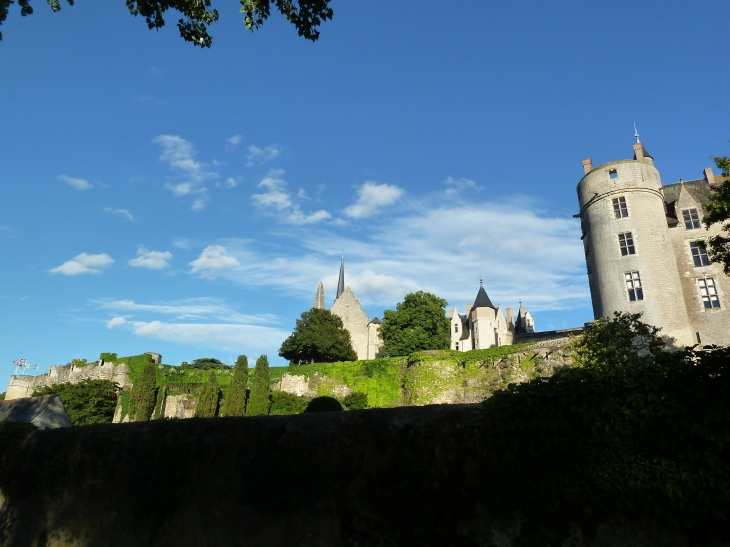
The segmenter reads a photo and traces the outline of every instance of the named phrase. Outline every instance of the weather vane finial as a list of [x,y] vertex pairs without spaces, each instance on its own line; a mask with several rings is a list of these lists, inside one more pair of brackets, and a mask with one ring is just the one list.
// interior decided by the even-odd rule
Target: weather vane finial
[[483,285],[483,279],[481,274],[481,272],[479,276],[480,286]]
[[635,134],[636,142],[638,143],[642,142],[640,140],[640,137],[638,131],[636,127],[636,124],[634,123]]

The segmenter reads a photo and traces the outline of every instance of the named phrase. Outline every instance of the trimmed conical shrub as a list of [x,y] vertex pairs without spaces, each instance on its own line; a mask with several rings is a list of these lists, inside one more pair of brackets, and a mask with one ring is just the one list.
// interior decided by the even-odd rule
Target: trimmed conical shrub
[[268,415],[270,404],[270,383],[268,359],[266,355],[262,355],[257,360],[253,376],[251,393],[247,407],[247,415],[251,416]]
[[196,417],[212,417],[216,416],[219,397],[219,391],[215,371],[210,371],[208,377],[208,382],[203,385],[201,393],[199,397],[195,413]]
[[233,379],[225,395],[221,415],[224,416],[240,416],[244,415],[246,403],[248,376],[248,363],[247,356],[241,354],[236,362]]
[[131,421],[145,421],[149,420],[155,406],[156,394],[156,365],[150,362],[145,364],[140,377],[136,379],[130,394],[130,406],[129,413]]

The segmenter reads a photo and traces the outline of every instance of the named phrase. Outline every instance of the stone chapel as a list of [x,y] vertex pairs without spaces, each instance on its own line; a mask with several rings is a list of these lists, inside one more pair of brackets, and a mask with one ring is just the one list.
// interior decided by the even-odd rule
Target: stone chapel
[[[358,356],[358,360],[368,360],[382,357],[380,350],[382,343],[379,333],[380,320],[376,317],[371,321],[349,286],[345,287],[344,274],[344,256],[341,261],[337,291],[335,300],[329,311],[342,319],[345,328],[350,334],[353,348]],[[325,309],[324,289],[322,282],[319,282],[313,308],[320,309]]]

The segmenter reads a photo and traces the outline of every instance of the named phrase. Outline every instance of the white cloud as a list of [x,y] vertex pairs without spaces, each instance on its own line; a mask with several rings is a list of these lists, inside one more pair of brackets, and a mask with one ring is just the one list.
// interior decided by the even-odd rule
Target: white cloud
[[226,149],[229,151],[233,150],[240,142],[243,136],[239,135],[235,135],[227,139]]
[[469,179],[463,178],[455,179],[449,176],[444,182],[447,186],[446,193],[451,195],[459,193],[460,191],[468,188],[476,191],[480,191],[481,189],[474,181]]
[[129,261],[130,266],[147,268],[150,269],[163,269],[169,266],[169,261],[172,257],[171,253],[167,251],[163,252],[157,251],[148,251],[145,247],[140,247],[137,253],[138,257]]
[[262,149],[251,144],[248,148],[248,152],[246,156],[247,161],[246,166],[250,167],[257,164],[262,165],[276,158],[281,151],[278,145],[273,144]]
[[104,253],[98,254],[93,254],[81,253],[72,259],[57,267],[50,270],[51,273],[60,273],[68,276],[87,273],[101,273],[101,269],[110,265],[115,262],[110,256]]
[[276,217],[287,223],[296,225],[317,223],[332,217],[326,210],[320,210],[310,214],[303,213],[299,205],[293,202],[291,193],[286,189],[287,184],[283,177],[284,171],[279,169],[271,169],[257,186],[268,191],[258,194],[254,194],[251,196],[254,203],[259,209],[274,208],[280,213]]
[[192,246],[192,243],[190,239],[180,237],[173,240],[173,246],[177,248],[185,250],[189,250]]
[[120,316],[115,316],[110,320],[106,323],[106,327],[109,329],[125,324],[127,322],[125,318]]
[[213,245],[205,248],[196,260],[190,262],[190,266],[192,266],[191,273],[195,273],[200,272],[202,277],[211,277],[217,272],[240,265],[238,261],[235,257],[228,255],[226,248],[220,245]]
[[179,136],[165,135],[160,135],[152,139],[154,143],[159,145],[162,149],[160,160],[167,162],[179,175],[183,180],[173,183],[169,183],[165,186],[177,197],[190,197],[194,199],[190,209],[198,211],[204,208],[208,199],[208,190],[204,183],[207,179],[218,179],[218,173],[209,169],[207,165],[194,159],[197,154],[192,144]]
[[210,348],[241,353],[259,350],[269,350],[278,347],[290,333],[273,327],[233,324],[168,323],[156,320],[149,322],[131,322],[133,334],[140,337],[155,339],[202,348]]
[[59,175],[58,179],[66,183],[73,188],[77,190],[87,190],[93,188],[93,185],[84,179],[66,176],[67,175]]
[[351,205],[344,210],[345,214],[350,217],[356,219],[368,217],[376,213],[379,208],[393,204],[403,193],[403,190],[397,186],[385,184],[378,184],[377,182],[367,181],[358,189],[359,196],[357,202]]
[[216,185],[218,186],[229,189],[238,186],[240,183],[240,179],[236,179],[232,177],[228,177],[223,183]]
[[103,211],[108,213],[113,214],[127,218],[130,222],[134,222],[135,220],[134,216],[126,209],[119,208],[105,207]]

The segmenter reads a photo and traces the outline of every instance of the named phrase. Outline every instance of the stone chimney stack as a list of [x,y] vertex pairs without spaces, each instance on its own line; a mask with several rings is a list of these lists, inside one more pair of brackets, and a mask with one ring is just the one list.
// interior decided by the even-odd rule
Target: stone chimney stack
[[588,158],[583,160],[582,165],[583,163],[584,173],[586,174],[590,172],[593,168],[592,161],[592,159]]
[[466,304],[466,313],[467,319],[469,316],[472,308],[472,304]]
[[506,308],[506,318],[508,330],[513,331],[514,329],[514,312],[513,308],[509,307],[510,308]]
[[634,151],[637,162],[638,161],[644,162],[644,149],[642,144],[640,143],[634,143],[633,146]]
[[707,180],[710,185],[715,185],[716,183],[712,168],[710,167],[704,169],[704,176],[705,180]]

